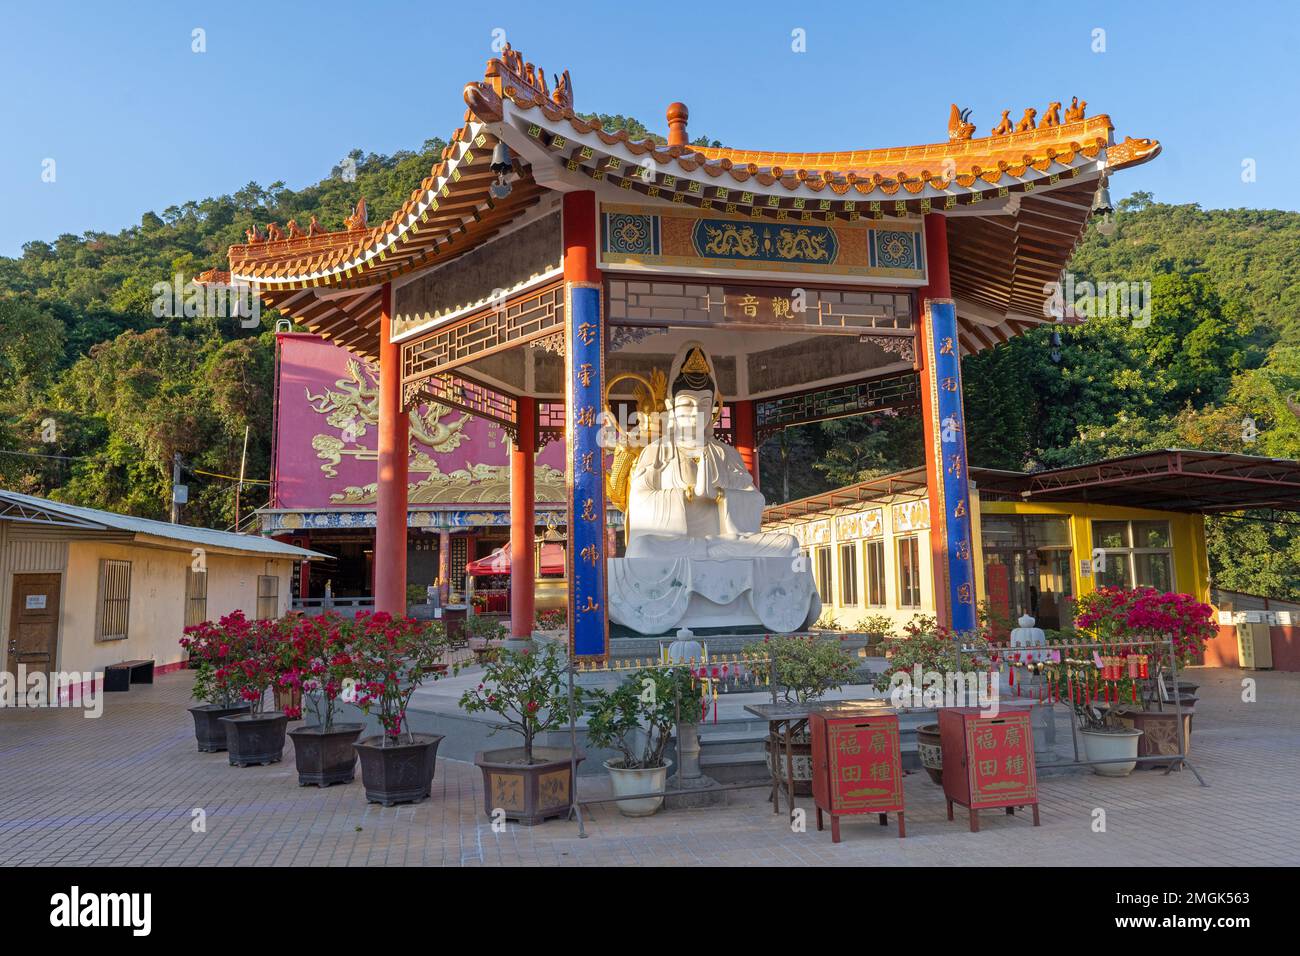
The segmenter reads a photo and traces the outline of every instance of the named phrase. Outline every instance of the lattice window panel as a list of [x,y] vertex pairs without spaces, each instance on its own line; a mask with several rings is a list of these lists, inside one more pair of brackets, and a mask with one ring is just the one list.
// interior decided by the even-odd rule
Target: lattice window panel
[[869,412],[917,406],[920,401],[919,376],[912,371],[820,390],[759,401],[756,406],[757,426],[766,435],[785,427]]
[[503,309],[489,308],[437,330],[413,342],[403,345],[403,379],[408,381],[450,369],[502,348],[523,343],[562,330],[564,322],[564,285],[560,282],[507,302]]

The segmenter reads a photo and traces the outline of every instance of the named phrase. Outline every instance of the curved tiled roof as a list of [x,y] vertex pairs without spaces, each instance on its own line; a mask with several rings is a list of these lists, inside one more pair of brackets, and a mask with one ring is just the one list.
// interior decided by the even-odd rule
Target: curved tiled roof
[[[913,146],[830,152],[757,151],[673,145],[604,129],[598,119],[585,119],[573,109],[573,87],[567,71],[549,87],[544,72],[508,47],[488,63],[483,80],[465,86],[466,115],[441,158],[406,201],[379,226],[368,226],[360,209],[344,230],[258,237],[228,250],[233,281],[257,282],[263,299],[296,320],[366,355],[377,349],[378,285],[454,258],[489,240],[539,201],[548,188],[538,183],[558,175],[585,176],[640,193],[653,202],[673,202],[764,218],[859,218],[947,211],[1022,194],[1021,206],[1067,237],[1035,234],[1032,223],[1009,239],[996,229],[984,234],[983,217],[950,219],[951,251],[983,250],[990,272],[999,272],[1001,259],[1045,242],[1050,252],[1029,255],[1027,269],[1014,262],[999,289],[972,279],[972,296],[983,305],[1005,312],[1028,306],[1031,285],[1061,266],[1081,234],[1089,195],[1098,174],[1149,160],[1161,150],[1158,141],[1130,138],[1115,145],[1111,120],[1105,114],[1084,118],[1082,109],[1067,110],[1068,123],[1055,122],[1055,103],[1038,126],[976,138],[966,122],[947,141]],[[489,167],[498,136],[508,138],[515,155],[516,174],[509,197],[495,200],[488,191],[495,176]],[[1062,197],[1051,210],[1037,195],[1049,191]],[[343,289],[335,298],[321,299],[314,290]],[[989,205],[990,214],[1005,215],[1005,210]],[[953,286],[962,282],[958,262]]]

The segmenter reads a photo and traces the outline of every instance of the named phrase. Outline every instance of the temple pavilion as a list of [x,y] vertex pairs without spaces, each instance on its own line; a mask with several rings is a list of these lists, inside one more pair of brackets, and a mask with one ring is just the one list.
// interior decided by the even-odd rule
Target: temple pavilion
[[[924,492],[934,605],[939,618],[959,628],[973,627],[978,596],[959,360],[1052,320],[1043,286],[1057,280],[1093,214],[1107,211],[1107,176],[1158,155],[1158,141],[1116,137],[1110,117],[1054,102],[982,131],[955,105],[930,144],[832,152],[775,152],[690,145],[686,105],[667,106],[667,143],[607,130],[575,109],[575,85],[567,71],[548,82],[546,72],[507,46],[464,91],[465,117],[438,163],[387,221],[369,223],[363,200],[340,231],[269,224],[229,251],[229,276],[208,274],[208,280],[256,285],[264,302],[308,330],[379,365],[374,570],[376,607],[399,613],[405,608],[410,410],[432,401],[494,423],[510,437],[510,556],[517,581],[533,579],[536,452],[549,442],[561,442],[565,475],[571,645],[578,656],[603,657],[609,650],[605,560],[619,553],[606,480],[612,454],[601,432],[604,411],[616,418],[637,402],[639,383],[667,368],[685,341],[702,342],[710,353],[725,404],[718,428],[759,481],[757,447],[789,425],[886,410],[922,415],[925,431]],[[532,589],[515,586],[511,596],[512,630],[525,636],[534,622]]]

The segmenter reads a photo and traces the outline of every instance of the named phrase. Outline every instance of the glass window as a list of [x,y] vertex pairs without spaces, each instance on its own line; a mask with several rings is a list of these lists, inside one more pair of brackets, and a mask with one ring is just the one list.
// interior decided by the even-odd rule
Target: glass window
[[819,595],[823,596],[824,600],[829,601],[832,595],[831,584],[831,553],[829,547],[818,547],[816,551],[816,578]]
[[1133,547],[1138,549],[1151,548],[1159,548],[1163,549],[1171,547],[1169,523],[1165,521],[1136,521],[1132,523]]
[[1168,552],[1135,552],[1134,559],[1136,581],[1139,586],[1149,586],[1165,592],[1173,590],[1172,555]]
[[898,570],[899,606],[905,608],[915,608],[921,605],[920,592],[919,545],[917,536],[898,538]]
[[279,577],[275,575],[258,575],[257,607],[257,620],[272,620],[277,618],[279,613],[278,596]]
[[1129,536],[1129,523],[1122,521],[1094,521],[1092,525],[1093,531],[1093,547],[1106,549],[1115,548],[1127,548],[1131,546]]
[[885,565],[884,542],[879,540],[865,542],[865,555],[867,598],[867,604],[872,607],[884,607],[886,602],[885,579]]
[[840,544],[840,603],[844,606],[852,606],[858,603],[857,546],[853,543]]
[[1165,521],[1094,521],[1093,526],[1095,579],[1098,586],[1116,586],[1121,587],[1148,586],[1170,592],[1175,587],[1172,556],[1172,542],[1169,523]]
[[1094,563],[1094,572],[1097,585],[1128,588],[1132,587],[1132,577],[1129,551],[1104,551],[1095,554]]

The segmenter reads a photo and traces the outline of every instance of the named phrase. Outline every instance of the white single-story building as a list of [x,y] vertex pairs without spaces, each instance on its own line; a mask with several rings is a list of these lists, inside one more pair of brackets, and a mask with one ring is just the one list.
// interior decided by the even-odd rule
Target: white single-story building
[[169,523],[76,506],[0,489],[0,670],[17,675],[20,664],[30,672],[94,674],[113,664],[133,660],[153,660],[156,673],[183,667],[185,656],[178,642],[186,626],[242,610],[250,618],[277,618],[286,613],[290,604],[290,582],[296,563],[324,555],[267,538]]

